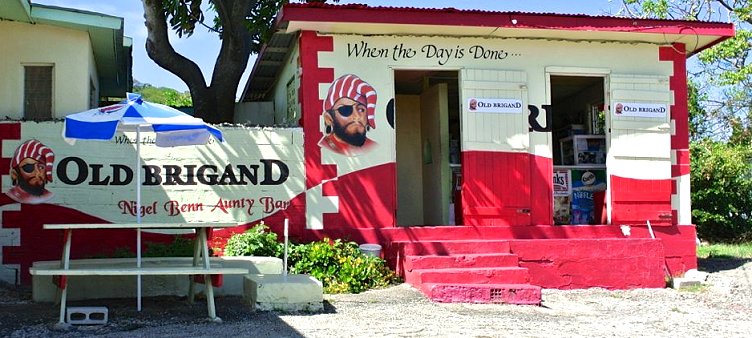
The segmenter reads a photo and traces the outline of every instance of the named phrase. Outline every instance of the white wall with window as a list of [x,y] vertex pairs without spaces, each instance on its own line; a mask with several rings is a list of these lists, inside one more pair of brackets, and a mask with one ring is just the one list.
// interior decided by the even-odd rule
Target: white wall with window
[[92,79],[98,79],[88,32],[47,25],[5,21],[0,21],[0,45],[3,49],[0,59],[0,117],[36,119],[61,118],[68,114],[88,109],[91,105],[90,98]]

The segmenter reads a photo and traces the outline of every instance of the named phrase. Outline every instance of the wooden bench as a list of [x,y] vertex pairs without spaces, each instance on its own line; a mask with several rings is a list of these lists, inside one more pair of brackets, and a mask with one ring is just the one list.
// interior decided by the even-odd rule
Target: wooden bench
[[[44,229],[64,230],[64,244],[60,267],[56,268],[44,267],[33,267],[29,270],[32,275],[60,276],[58,285],[61,290],[59,325],[65,325],[65,314],[67,295],[67,276],[95,276],[118,275],[131,275],[138,276],[138,308],[140,312],[140,275],[193,275],[203,277],[203,281],[206,285],[207,306],[209,318],[217,322],[221,322],[220,318],[216,316],[213,287],[211,276],[227,274],[247,274],[250,270],[242,268],[227,268],[210,264],[208,250],[208,239],[207,232],[216,227],[224,228],[238,226],[232,223],[131,223],[129,224],[45,224]],[[192,265],[157,267],[140,267],[140,250],[138,250],[137,267],[70,267],[70,249],[72,240],[72,229],[123,229],[125,228],[142,229],[196,229],[196,238],[194,244],[194,255]],[[190,302],[193,302],[195,278],[190,278],[189,290],[188,294]]]
[[167,267],[151,268],[147,267],[137,268],[77,268],[65,269],[59,268],[55,269],[45,268],[36,268],[32,267],[29,272],[33,275],[72,276],[95,276],[118,275],[210,275],[233,274],[248,274],[250,270],[241,268],[231,268],[213,267],[209,268],[193,267]]

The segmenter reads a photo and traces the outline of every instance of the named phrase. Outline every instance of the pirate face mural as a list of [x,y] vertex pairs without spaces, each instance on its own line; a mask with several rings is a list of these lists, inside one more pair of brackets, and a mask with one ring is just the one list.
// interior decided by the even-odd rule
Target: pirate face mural
[[51,149],[35,139],[30,139],[21,144],[15,151],[10,163],[10,176],[12,180],[13,187],[6,192],[7,196],[20,203],[35,204],[43,203],[52,198],[54,194],[46,189],[45,186],[48,182],[52,182],[52,172],[54,160],[54,154]]
[[354,156],[369,151],[377,144],[367,137],[367,132],[375,127],[375,109],[377,97],[376,93],[372,86],[355,75],[349,74],[336,79],[332,84],[324,101],[322,117],[325,127],[325,134],[319,142],[319,146],[347,156]]

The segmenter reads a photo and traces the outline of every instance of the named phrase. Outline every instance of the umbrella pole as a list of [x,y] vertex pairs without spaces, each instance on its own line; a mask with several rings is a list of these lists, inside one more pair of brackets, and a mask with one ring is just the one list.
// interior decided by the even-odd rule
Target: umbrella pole
[[[140,126],[136,126],[136,149],[137,153],[136,171],[136,179],[137,185],[136,190],[136,213],[137,223],[141,225],[141,180],[140,169],[141,165],[140,154]],[[141,269],[141,229],[140,226],[137,230],[137,268]],[[137,311],[141,312],[141,275],[137,274]]]

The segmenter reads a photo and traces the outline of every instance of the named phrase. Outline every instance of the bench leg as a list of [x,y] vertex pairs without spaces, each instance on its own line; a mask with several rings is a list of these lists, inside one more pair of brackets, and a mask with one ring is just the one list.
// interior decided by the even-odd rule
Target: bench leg
[[59,320],[58,325],[64,325],[65,323],[65,314],[67,298],[67,286],[61,290],[61,292],[60,311],[59,316]]
[[[196,237],[194,241],[194,248],[193,267],[197,266],[199,262],[199,255],[201,251],[200,248],[200,229],[196,229]],[[194,304],[195,290],[195,282],[193,276],[189,275],[189,282],[188,301],[190,304]]]

